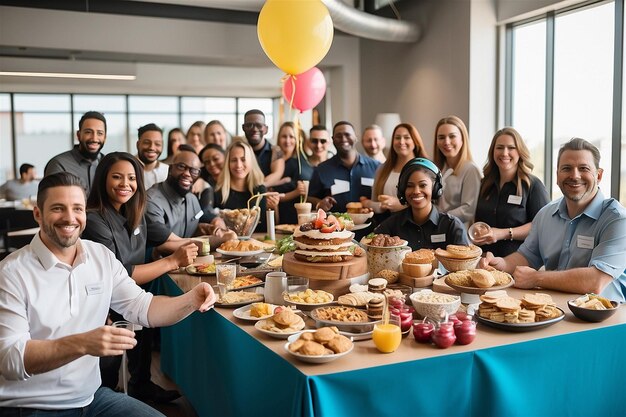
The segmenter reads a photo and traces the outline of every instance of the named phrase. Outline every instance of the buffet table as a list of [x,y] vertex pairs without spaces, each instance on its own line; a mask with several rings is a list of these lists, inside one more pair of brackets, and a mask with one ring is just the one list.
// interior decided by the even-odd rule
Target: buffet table
[[[396,416],[534,416],[587,415],[623,416],[626,408],[622,395],[626,364],[626,307],[603,323],[585,323],[574,317],[565,304],[573,295],[547,291],[566,313],[565,319],[551,327],[524,333],[509,333],[479,324],[477,339],[470,345],[440,350],[431,345],[418,344],[410,334],[395,353],[379,354],[371,340],[358,341],[350,354],[333,362],[322,364],[303,364],[284,351],[285,342],[259,333],[252,324],[235,318],[231,309],[218,308],[203,314],[195,313],[176,325],[162,329],[161,367],[180,387],[200,416]],[[176,296],[197,284],[201,278],[181,273],[160,278],[156,292]],[[508,288],[509,294],[518,297],[528,291]]]

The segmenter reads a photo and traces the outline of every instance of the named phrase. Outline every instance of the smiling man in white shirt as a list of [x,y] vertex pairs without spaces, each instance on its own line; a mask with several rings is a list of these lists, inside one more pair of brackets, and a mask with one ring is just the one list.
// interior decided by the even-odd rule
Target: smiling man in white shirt
[[39,187],[34,215],[41,229],[30,244],[12,254],[0,263],[0,413],[4,416],[24,416],[32,413],[76,409],[76,415],[89,416],[104,413],[108,416],[152,416],[161,414],[139,401],[101,386],[97,357],[119,355],[136,344],[133,331],[104,325],[109,307],[121,313],[128,321],[148,327],[164,326],[176,323],[195,311],[207,311],[215,303],[215,295],[209,284],[200,284],[188,293],[174,298],[152,295],[138,287],[112,252],[100,244],[78,238],[85,228],[85,193],[79,178],[69,173],[57,173],[43,179]]

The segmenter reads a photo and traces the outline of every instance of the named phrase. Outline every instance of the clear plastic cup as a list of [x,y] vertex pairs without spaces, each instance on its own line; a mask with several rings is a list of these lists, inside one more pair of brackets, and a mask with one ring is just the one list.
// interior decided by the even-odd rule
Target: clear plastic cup
[[468,232],[468,236],[470,241],[475,244],[476,240],[490,233],[492,228],[486,223],[482,222],[475,222],[469,227]]

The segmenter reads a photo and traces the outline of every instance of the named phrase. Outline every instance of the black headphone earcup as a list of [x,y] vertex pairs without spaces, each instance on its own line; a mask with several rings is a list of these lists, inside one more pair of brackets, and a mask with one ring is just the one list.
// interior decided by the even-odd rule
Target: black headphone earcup
[[435,182],[433,186],[432,198],[436,199],[440,198],[443,194],[443,190],[442,177],[440,173],[437,173],[436,176]]

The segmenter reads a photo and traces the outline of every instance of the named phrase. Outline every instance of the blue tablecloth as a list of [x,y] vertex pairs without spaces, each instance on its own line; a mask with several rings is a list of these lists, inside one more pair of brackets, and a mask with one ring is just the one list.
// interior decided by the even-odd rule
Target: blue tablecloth
[[[162,329],[161,367],[181,388],[200,416],[396,416],[580,416],[626,416],[626,405],[622,398],[626,373],[626,324],[596,329],[508,345],[338,373],[309,376],[212,309],[206,314],[195,313],[177,325]],[[159,291],[169,295],[180,295],[180,290],[170,278],[165,278]]]

